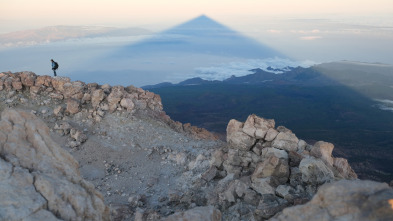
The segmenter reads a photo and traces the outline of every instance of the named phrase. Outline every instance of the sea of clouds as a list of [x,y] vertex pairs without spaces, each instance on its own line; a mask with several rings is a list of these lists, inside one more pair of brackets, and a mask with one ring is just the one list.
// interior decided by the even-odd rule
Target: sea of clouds
[[[237,77],[252,74],[250,70],[259,68],[265,71],[280,74],[284,73],[285,71],[289,71],[289,67],[301,67],[308,68],[319,63],[309,60],[299,61],[295,61],[288,59],[281,58],[275,57],[276,58],[258,59],[252,59],[226,63],[221,63],[216,66],[204,67],[199,67],[195,69],[195,77],[199,77],[205,80],[224,80],[233,76]],[[281,69],[278,71],[268,70],[269,67],[273,69]]]

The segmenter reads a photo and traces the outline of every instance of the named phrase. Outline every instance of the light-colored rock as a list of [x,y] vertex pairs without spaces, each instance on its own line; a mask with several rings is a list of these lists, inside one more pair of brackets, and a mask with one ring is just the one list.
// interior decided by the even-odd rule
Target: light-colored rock
[[51,78],[51,82],[54,89],[60,92],[64,92],[64,87],[63,87],[65,83],[69,83],[70,82],[70,78],[66,77],[60,77],[59,76]]
[[132,100],[133,99],[127,98],[123,98],[122,100],[121,98],[120,105],[124,108],[125,108],[130,111],[131,110],[133,110],[135,106],[135,105]]
[[25,71],[20,74],[21,81],[24,86],[29,87],[34,86],[36,77],[36,75],[32,72]]
[[114,111],[117,106],[117,105],[121,100],[123,97],[125,92],[124,87],[120,86],[115,86],[111,88],[113,89],[112,90],[110,94],[109,94],[107,98],[108,102],[110,108],[109,109],[110,111]]
[[244,124],[236,120],[232,119],[228,124],[227,129],[227,140],[228,144],[235,148],[241,149],[244,150],[248,150],[255,144],[256,140],[256,139],[243,132],[243,126]]
[[295,189],[293,187],[285,185],[280,185],[276,188],[275,193],[276,195],[280,197],[289,200],[287,199],[291,197],[291,195],[295,193]]
[[281,159],[275,156],[270,156],[270,157],[265,160],[265,161],[258,163],[257,167],[255,169],[253,174],[252,175],[252,179],[259,178],[264,178],[272,176],[276,178],[280,184],[286,183],[289,177],[289,170],[288,161],[285,159]]
[[305,150],[308,144],[303,140],[299,140],[298,145],[298,151],[301,152]]
[[270,141],[269,142],[274,140],[278,134],[279,132],[273,128],[269,128],[269,129],[266,134],[265,139],[266,141]]
[[222,216],[220,211],[212,206],[208,206],[206,207],[196,207],[192,209],[183,212],[179,212],[169,216],[169,217],[162,219],[162,221],[221,221]]
[[393,220],[393,210],[392,206],[393,193],[393,189],[389,187],[386,183],[380,183],[372,181],[364,181],[358,180],[354,181],[344,180],[340,180],[340,181],[323,185],[318,191],[311,201],[306,204],[292,207],[284,209],[281,214],[271,219],[271,221],[284,221],[291,220],[295,221],[316,220],[324,220],[328,221],[343,220],[359,221],[382,220]]
[[332,152],[334,148],[334,145],[330,143],[322,141],[317,141],[319,142],[315,143],[310,152],[310,155],[316,157],[316,158],[320,158],[328,165],[333,166],[333,163]]
[[181,165],[185,165],[187,161],[187,154],[183,152],[176,154],[176,158],[175,161],[176,159],[176,164]]
[[71,114],[75,114],[79,112],[80,110],[80,104],[79,100],[73,99],[74,98],[70,98],[67,100],[67,104],[66,111]]
[[55,116],[60,116],[61,115],[63,111],[63,107],[61,106],[56,106],[58,107],[54,108],[53,113]]
[[78,99],[80,100],[82,99],[85,86],[84,82],[76,81],[74,82],[68,82],[63,85],[64,92],[63,94],[65,99],[72,98]]
[[79,173],[77,161],[66,151],[64,150],[52,140],[49,134],[49,128],[39,119],[34,115],[26,112],[7,109],[1,113],[0,130],[0,209],[1,218],[5,220],[40,220],[44,217],[68,220],[109,220],[109,208],[104,205],[102,196],[95,190],[93,185],[83,180]]
[[42,86],[51,87],[52,85],[52,78],[50,76],[46,75],[42,76],[37,76],[36,80],[35,81],[35,86]]
[[340,158],[334,158],[333,165],[337,170],[341,176],[345,179],[357,179],[357,175],[353,170],[349,164],[347,160],[348,159]]
[[264,139],[267,132],[270,128],[274,128],[275,124],[274,120],[267,120],[263,118],[261,118],[253,114],[249,116],[244,124],[242,129],[244,133],[245,133],[251,137],[253,137],[257,139]]
[[12,88],[15,90],[22,90],[23,87],[22,82],[18,81],[12,81]]
[[273,141],[272,146],[276,148],[286,150],[287,152],[292,151],[297,151],[298,149],[298,143],[299,141],[297,137],[291,131],[288,131],[284,132],[280,132]]
[[251,186],[253,190],[254,190],[260,194],[275,194],[275,189],[272,185],[272,182],[271,177],[263,178],[259,178],[254,177],[252,180]]
[[64,96],[62,94],[58,93],[50,93],[49,95],[52,99],[63,100],[64,98]]
[[222,164],[224,159],[223,160],[224,153],[220,150],[216,150],[212,155],[210,162],[210,165],[213,166],[217,167],[221,167]]
[[54,125],[54,129],[56,130],[60,130],[63,132],[61,133],[68,134],[70,132],[71,126],[68,122],[60,122],[62,123],[57,123]]
[[274,155],[275,156],[278,158],[287,159],[288,159],[288,154],[285,150],[281,150],[276,148],[269,147],[267,148],[263,148],[261,153],[262,157],[267,158]]
[[304,158],[300,163],[299,168],[302,174],[302,178],[303,182],[310,184],[314,184],[319,185],[328,182],[333,181],[334,177],[334,173],[333,172],[321,159],[309,158]]
[[98,90],[94,90],[91,95],[91,102],[93,107],[98,107],[101,102],[104,98],[105,95],[103,90],[101,89],[96,89]]
[[91,94],[87,93],[84,93],[82,98],[81,102],[84,104],[90,101],[91,101]]
[[83,143],[87,140],[87,136],[81,131],[77,129],[73,128],[70,131],[70,137],[77,141],[78,142]]

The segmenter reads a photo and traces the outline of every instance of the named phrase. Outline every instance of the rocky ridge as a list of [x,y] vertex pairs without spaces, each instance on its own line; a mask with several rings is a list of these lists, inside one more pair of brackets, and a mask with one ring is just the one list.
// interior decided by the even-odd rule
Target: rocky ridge
[[[333,144],[321,141],[314,144],[308,144],[299,138],[290,130],[282,126],[276,127],[274,120],[265,119],[251,114],[244,123],[234,120],[230,121],[227,128],[227,143],[219,141],[207,131],[172,121],[162,110],[162,105],[158,95],[137,88],[70,82],[68,78],[40,76],[30,72],[0,74],[1,110],[5,106],[23,109],[34,114],[45,121],[51,129],[44,129],[52,136],[44,138],[46,142],[58,144],[73,155],[78,162],[68,155],[61,155],[67,159],[60,172],[51,168],[59,168],[56,163],[41,163],[42,166],[26,170],[34,175],[36,170],[54,179],[45,190],[64,184],[56,184],[56,180],[67,183],[56,176],[71,166],[71,180],[79,180],[86,193],[80,195],[92,194],[109,206],[114,220],[235,220],[296,220],[299,216],[309,221],[320,211],[324,210],[324,220],[335,220],[346,216],[353,220],[360,220],[364,217],[376,220],[391,216],[393,210],[389,210],[392,189],[385,184],[371,182],[366,185],[371,191],[366,191],[345,158],[332,157]],[[31,145],[41,152],[41,144],[22,134],[20,140],[10,149],[8,144],[1,145],[1,160],[11,161],[14,166],[35,164],[38,158],[29,161]],[[81,202],[73,199],[75,192],[69,188],[58,188],[54,195],[61,195],[61,199],[70,199],[71,204],[79,219],[106,220],[109,212],[106,206],[84,206],[92,203],[78,198]],[[33,127],[44,127],[36,117],[25,112],[6,109],[3,113],[1,122],[16,122]],[[32,209],[25,204],[21,205],[33,221],[46,216],[59,219],[73,220],[78,218],[66,217],[49,209],[51,204],[42,199],[42,203]],[[358,212],[370,208],[376,210],[374,203],[383,205],[384,212],[381,217]],[[11,135],[8,123],[0,123],[0,139]],[[102,217],[90,217],[91,207],[100,209]],[[334,213],[336,203],[349,209]],[[365,198],[374,198],[369,204],[355,203]],[[19,181],[8,179],[0,181],[7,184],[6,189],[11,188],[8,184]],[[9,174],[8,166],[0,167],[3,174]],[[355,189],[346,195],[346,187]],[[329,195],[337,197],[337,202],[332,198],[327,199]],[[291,218],[291,213],[299,215]],[[33,186],[29,180],[27,186]]]
[[[135,87],[131,85],[127,87],[120,86],[100,85],[93,83],[86,84],[80,81],[75,81],[71,82],[69,78],[65,77],[38,76],[32,72],[25,71],[16,73],[6,72],[0,73],[0,90],[5,94],[0,101],[5,103],[8,107],[13,107],[21,103],[25,106],[46,106],[46,108],[40,110],[43,117],[54,114],[59,120],[66,115],[81,119],[83,123],[90,125],[101,121],[105,114],[110,113],[123,113],[131,114],[139,113],[148,114],[166,123],[172,128],[178,132],[184,132],[195,138],[212,139],[217,139],[217,137],[204,129],[192,126],[188,123],[184,124],[170,119],[163,110],[160,96],[151,92]],[[66,132],[71,129],[67,125],[55,127]]]

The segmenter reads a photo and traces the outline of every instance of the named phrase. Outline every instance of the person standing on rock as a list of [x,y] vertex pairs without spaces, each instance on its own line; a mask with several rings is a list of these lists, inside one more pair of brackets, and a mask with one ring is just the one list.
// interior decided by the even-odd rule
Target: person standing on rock
[[54,72],[54,76],[57,76],[56,71],[57,70],[59,66],[57,62],[56,62],[52,59],[51,58],[52,65],[52,69]]

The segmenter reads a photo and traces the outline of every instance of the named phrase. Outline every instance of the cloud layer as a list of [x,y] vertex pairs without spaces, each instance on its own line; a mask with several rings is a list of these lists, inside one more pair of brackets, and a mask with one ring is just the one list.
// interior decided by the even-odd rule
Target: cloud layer
[[273,69],[280,69],[285,71],[289,67],[309,67],[318,63],[309,60],[301,61],[292,61],[292,60],[275,57],[276,58],[258,59],[254,59],[246,60],[239,62],[233,62],[220,64],[216,66],[206,67],[200,67],[195,69],[195,77],[199,77],[206,80],[223,80],[228,78],[232,76],[243,76],[251,74],[250,70],[254,69],[259,68],[266,71],[276,73],[284,73],[281,71],[276,71],[268,70],[269,67]]

